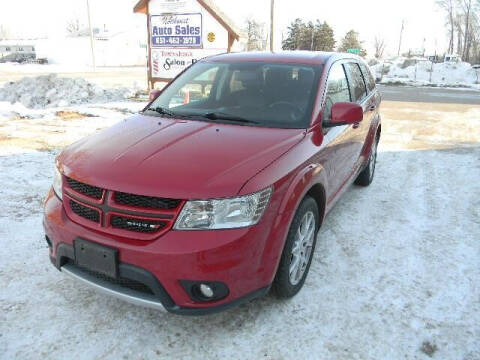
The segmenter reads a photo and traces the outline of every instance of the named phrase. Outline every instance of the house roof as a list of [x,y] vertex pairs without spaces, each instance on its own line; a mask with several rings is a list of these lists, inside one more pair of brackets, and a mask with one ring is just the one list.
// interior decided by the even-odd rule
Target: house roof
[[[227,31],[233,35],[236,40],[239,40],[241,33],[239,29],[235,25],[232,20],[227,17],[216,5],[212,0],[197,0],[199,4],[205,8]],[[149,0],[139,0],[137,4],[135,5],[134,10],[135,13],[140,13],[147,14],[147,4]]]

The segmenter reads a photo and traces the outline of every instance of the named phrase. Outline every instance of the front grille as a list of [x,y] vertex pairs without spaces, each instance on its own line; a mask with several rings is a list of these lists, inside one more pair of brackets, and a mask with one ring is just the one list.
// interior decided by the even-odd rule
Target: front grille
[[88,207],[82,205],[72,200],[70,200],[70,206],[73,212],[79,216],[93,222],[99,223],[100,219],[100,215],[99,212]]
[[103,194],[103,189],[98,187],[86,184],[73,179],[67,177],[66,179],[69,186],[75,191],[84,195],[97,199],[101,199]]
[[162,221],[149,220],[119,216],[113,216],[111,222],[112,227],[126,230],[139,232],[146,233],[153,233],[157,231],[166,226],[166,223]]
[[73,261],[69,261],[69,263],[74,265],[80,269],[84,272],[101,280],[136,291],[154,296],[154,292],[146,285],[138,281],[121,277],[117,278],[112,278],[103,274],[91,270],[83,267],[79,267],[79,266],[73,263]]
[[162,198],[147,196],[130,194],[121,192],[116,192],[114,196],[115,196],[115,201],[119,204],[137,207],[156,209],[174,209],[180,204],[180,200],[174,199]]

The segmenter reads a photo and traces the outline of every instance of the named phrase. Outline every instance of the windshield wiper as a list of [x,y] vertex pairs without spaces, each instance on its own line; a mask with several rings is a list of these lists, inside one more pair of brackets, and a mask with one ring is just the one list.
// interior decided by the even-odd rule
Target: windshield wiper
[[162,115],[164,115],[174,117],[178,116],[178,115],[165,108],[161,107],[150,107],[146,110],[154,111]]
[[247,123],[253,123],[257,124],[258,122],[241,117],[240,116],[232,115],[220,112],[212,112],[202,115],[202,116],[209,119],[214,120],[222,120],[238,122]]

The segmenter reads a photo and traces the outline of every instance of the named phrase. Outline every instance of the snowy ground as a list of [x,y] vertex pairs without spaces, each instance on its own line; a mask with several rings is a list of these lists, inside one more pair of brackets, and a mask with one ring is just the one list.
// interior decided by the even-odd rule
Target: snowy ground
[[303,290],[291,301],[280,301],[268,296],[227,312],[204,317],[184,317],[142,308],[99,294],[63,275],[50,265],[42,227],[42,200],[51,183],[54,159],[60,148],[79,138],[122,119],[131,111],[140,110],[142,103],[114,103],[42,110],[33,110],[0,102],[0,198],[3,208],[0,219],[0,358],[5,359],[148,359],[152,358],[213,359],[429,359],[427,352],[437,359],[479,360],[480,353],[480,106],[418,104],[383,102],[383,133],[375,181],[369,188],[352,187],[328,216],[321,231],[310,273]]

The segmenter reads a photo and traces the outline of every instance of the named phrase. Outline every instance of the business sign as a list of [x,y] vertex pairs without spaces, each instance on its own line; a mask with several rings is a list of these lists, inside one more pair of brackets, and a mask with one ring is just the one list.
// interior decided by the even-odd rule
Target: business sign
[[170,14],[152,15],[150,16],[151,32],[151,44],[152,48],[202,48],[202,15],[199,13],[187,13],[185,14]]
[[186,68],[204,57],[216,54],[220,51],[214,49],[210,50],[202,49],[183,49],[179,50],[173,49],[151,49],[152,63],[151,73],[153,78],[160,78],[169,79],[173,78]]

